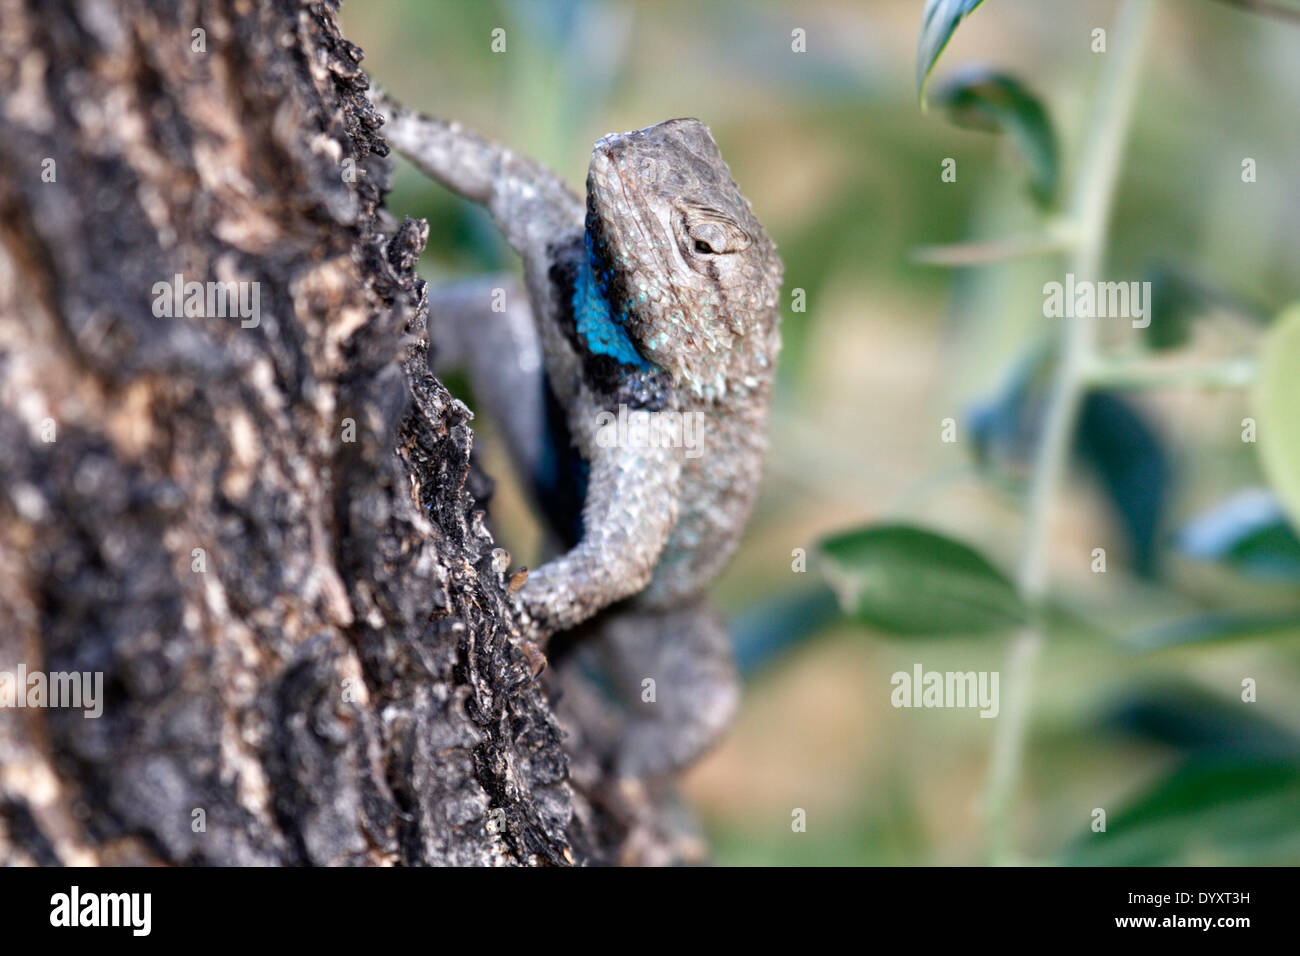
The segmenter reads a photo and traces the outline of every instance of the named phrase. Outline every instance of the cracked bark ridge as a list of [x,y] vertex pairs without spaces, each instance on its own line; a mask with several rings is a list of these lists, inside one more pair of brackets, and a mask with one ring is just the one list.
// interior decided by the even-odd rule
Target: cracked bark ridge
[[[102,672],[103,716],[93,720],[70,708],[0,708],[0,863],[415,864],[568,863],[618,855],[581,831],[558,727],[519,649],[502,575],[492,567],[492,541],[466,487],[471,439],[467,411],[426,371],[424,288],[412,269],[427,237],[424,223],[393,223],[378,206],[391,173],[356,48],[339,34],[336,3],[138,0],[0,0],[0,447],[0,670]],[[155,315],[156,282],[256,283],[260,318]]]

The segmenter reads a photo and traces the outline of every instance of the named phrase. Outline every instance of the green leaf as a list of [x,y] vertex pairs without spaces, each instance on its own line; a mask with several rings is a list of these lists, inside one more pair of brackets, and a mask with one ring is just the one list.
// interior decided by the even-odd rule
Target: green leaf
[[1119,639],[1122,646],[1135,653],[1147,653],[1173,648],[1197,645],[1277,639],[1294,639],[1300,632],[1300,610],[1269,612],[1210,612],[1176,620],[1129,634]]
[[948,44],[959,22],[981,4],[984,0],[927,0],[923,13],[921,29],[918,40],[917,61],[917,85],[923,104],[926,81],[936,61]]
[[1192,321],[1206,312],[1213,303],[1206,287],[1184,273],[1163,263],[1158,263],[1151,267],[1145,279],[1151,282],[1149,328],[1145,339],[1151,349],[1160,350],[1182,346],[1189,340]]
[[822,581],[815,581],[807,586],[769,594],[733,618],[730,627],[737,666],[742,676],[747,678],[826,626],[841,620],[836,598]]
[[1253,396],[1257,429],[1257,446],[1264,472],[1280,499],[1293,525],[1300,529],[1300,303],[1285,311],[1269,330],[1261,345],[1257,382]]
[[987,560],[967,545],[924,529],[902,525],[882,525],[837,534],[820,543],[825,573],[845,612],[859,621],[896,634],[924,634],[937,635],[983,633],[1005,630],[1025,623],[1029,615],[1011,583]]
[[1146,344],[1153,350],[1176,348],[1187,344],[1191,336],[1193,323],[1220,310],[1241,318],[1266,323],[1269,313],[1257,303],[1234,292],[1201,280],[1187,269],[1161,261],[1157,261],[1149,265],[1143,278],[1151,283],[1149,325],[1145,337]]
[[981,69],[970,69],[948,81],[936,96],[936,102],[947,107],[951,121],[965,127],[1004,133],[1012,139],[1027,165],[1031,196],[1042,207],[1050,206],[1056,196],[1060,172],[1059,149],[1054,129],[1047,111],[1036,97],[1014,77]]
[[1300,580],[1300,538],[1293,529],[1274,494],[1265,488],[1247,488],[1190,519],[1179,532],[1175,540],[1177,547],[1191,558],[1222,563],[1243,573],[1261,578],[1289,582]]
[[1300,740],[1291,729],[1267,716],[1253,706],[1245,706],[1235,694],[1224,696],[1186,680],[1163,678],[1157,681],[1134,684],[1109,703],[1099,717],[1099,729],[1124,737],[1145,740],[1203,759],[1220,759],[1228,753],[1235,759],[1247,758],[1296,762],[1300,755]]
[[1175,770],[1128,804],[1108,816],[1106,832],[1083,831],[1068,850],[1064,862],[1069,865],[1107,866],[1295,864],[1300,861],[1300,819],[1295,810],[1300,804],[1300,766],[1286,761],[1236,759],[1224,761],[1197,759]]

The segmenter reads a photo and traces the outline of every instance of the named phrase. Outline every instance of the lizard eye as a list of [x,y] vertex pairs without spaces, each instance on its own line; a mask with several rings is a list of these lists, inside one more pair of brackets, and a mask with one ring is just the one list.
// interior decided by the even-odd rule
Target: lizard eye
[[696,253],[712,255],[739,252],[751,245],[749,236],[735,223],[727,219],[720,218],[715,215],[708,218],[687,219],[685,232],[692,242]]
[[[742,251],[751,245],[751,238],[732,216],[710,205],[678,197],[672,202],[678,214],[675,218],[674,227],[682,254],[689,259],[693,256],[718,256]],[[697,260],[696,265],[703,269],[704,263]]]

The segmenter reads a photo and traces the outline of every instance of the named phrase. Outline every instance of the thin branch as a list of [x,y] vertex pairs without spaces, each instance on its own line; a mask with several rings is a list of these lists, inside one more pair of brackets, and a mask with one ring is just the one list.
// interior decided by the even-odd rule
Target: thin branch
[[994,264],[1011,260],[1058,253],[1070,249],[1073,238],[1069,234],[1048,234],[982,240],[917,247],[912,254],[912,261],[918,264],[957,267]]
[[[1009,653],[1003,699],[1006,703],[995,737],[985,801],[990,861],[999,864],[1012,861],[1012,818],[1027,730],[1028,701],[1034,684],[1034,664],[1043,642],[1041,611],[1049,580],[1048,569],[1052,514],[1064,475],[1067,457],[1086,381],[1085,372],[1095,363],[1096,323],[1093,317],[1077,316],[1063,328],[1061,359],[1047,408],[1043,432],[1032,475],[1022,557],[1016,579],[1017,590],[1034,612],[1034,620],[1015,637]],[[1112,62],[1093,103],[1079,175],[1074,187],[1069,218],[1082,233],[1071,258],[1072,273],[1094,280],[1100,269],[1123,148],[1142,63],[1142,52],[1151,10],[1151,0],[1126,0],[1120,11]]]
[[1156,359],[1118,360],[1097,361],[1084,372],[1085,381],[1096,387],[1130,389],[1247,389],[1255,382],[1256,364],[1252,359],[1237,358],[1228,360],[1187,362]]

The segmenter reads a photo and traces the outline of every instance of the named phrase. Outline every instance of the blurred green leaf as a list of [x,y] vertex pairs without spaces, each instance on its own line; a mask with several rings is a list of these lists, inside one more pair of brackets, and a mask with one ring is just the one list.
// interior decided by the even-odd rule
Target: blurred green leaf
[[1187,343],[1194,322],[1220,309],[1239,317],[1264,323],[1270,313],[1259,304],[1236,293],[1203,281],[1184,268],[1158,261],[1148,265],[1144,279],[1150,282],[1150,325],[1144,337],[1148,345],[1153,350],[1176,348]]
[[923,634],[986,633],[1014,627],[1027,621],[1028,614],[1011,583],[991,563],[967,545],[924,529],[903,525],[880,525],[839,534],[820,542],[826,575],[845,612],[859,621],[898,634]]
[[1239,492],[1188,522],[1177,536],[1177,546],[1188,556],[1199,560],[1220,562],[1248,574],[1287,581],[1300,580],[1300,539],[1290,524],[1275,495],[1263,488],[1250,488]]
[[1275,322],[1261,344],[1257,384],[1253,396],[1258,428],[1257,444],[1264,471],[1272,487],[1277,491],[1293,525],[1300,529],[1300,304],[1289,307]]
[[927,79],[936,61],[948,44],[959,22],[981,4],[984,0],[927,0],[923,13],[917,53],[917,86],[923,102]]
[[992,474],[1004,473],[1018,483],[1027,480],[1031,461],[1041,428],[1042,410],[1051,385],[1051,376],[1055,368],[1055,350],[1047,340],[1033,341],[1018,354],[1002,377],[992,394],[973,400],[966,410],[967,427],[973,439],[970,445],[978,468]]
[[[1130,563],[1137,574],[1150,578],[1158,571],[1158,536],[1165,513],[1172,470],[1163,439],[1137,405],[1124,398],[1096,389],[1087,391],[1081,404],[1073,450],[1097,477],[1127,537]],[[1037,342],[1020,354],[993,395],[971,404],[966,415],[976,461],[983,472],[996,480],[1024,481],[1038,443],[1054,365],[1051,351]]]
[[1027,165],[1031,197],[1041,207],[1049,207],[1056,196],[1060,171],[1059,149],[1053,125],[1044,105],[1014,77],[982,69],[965,70],[945,84],[936,97],[936,102],[947,107],[950,119],[958,125],[981,130],[1004,133],[1012,139]]
[[1212,297],[1207,287],[1182,272],[1162,263],[1157,263],[1149,269],[1146,278],[1152,285],[1148,300],[1150,309],[1150,325],[1146,333],[1146,343],[1155,350],[1175,348],[1188,342],[1192,322],[1206,311],[1212,303]]
[[1254,760],[1195,760],[1183,765],[1107,818],[1107,832],[1084,831],[1067,851],[1064,862],[1069,865],[1106,866],[1293,864],[1300,861],[1300,766],[1286,761]]
[[1244,706],[1240,698],[1218,695],[1190,682],[1173,680],[1152,685],[1146,683],[1129,688],[1101,714],[1100,727],[1129,736],[1134,736],[1201,757],[1266,758],[1293,761],[1300,759],[1300,740],[1292,730],[1263,716],[1257,708]]
[[746,678],[778,659],[783,653],[817,633],[828,624],[839,620],[838,608],[834,594],[820,581],[809,587],[782,591],[763,597],[732,620],[730,625],[737,667]]
[[1090,390],[1081,403],[1076,446],[1077,453],[1094,471],[1127,534],[1130,547],[1129,559],[1135,573],[1143,577],[1154,577],[1158,569],[1157,537],[1164,514],[1172,472],[1162,438],[1138,407],[1124,398],[1100,390]]
[[1146,653],[1175,647],[1236,641],[1240,642],[1284,636],[1293,636],[1300,632],[1300,609],[1288,611],[1258,612],[1215,612],[1195,615],[1133,633],[1120,639],[1120,643],[1133,652]]

